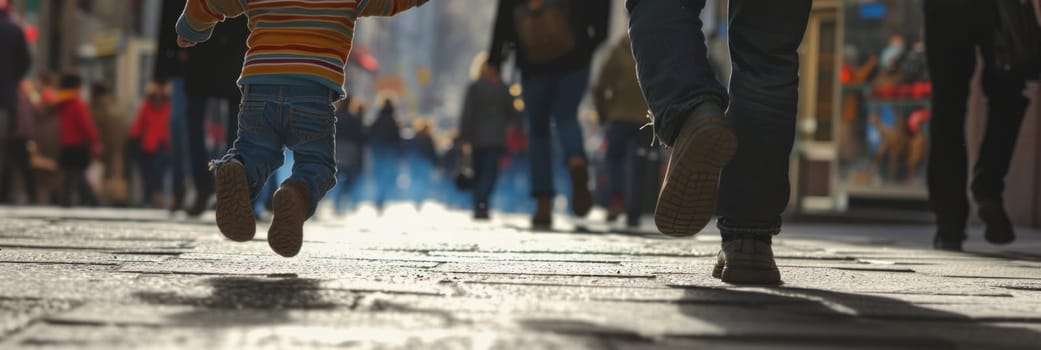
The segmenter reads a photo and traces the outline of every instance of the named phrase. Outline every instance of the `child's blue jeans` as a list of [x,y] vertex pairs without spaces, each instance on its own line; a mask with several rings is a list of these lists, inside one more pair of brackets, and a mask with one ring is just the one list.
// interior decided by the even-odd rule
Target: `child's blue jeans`
[[293,152],[294,162],[290,179],[300,179],[309,184],[311,199],[310,216],[314,213],[317,203],[335,184],[335,120],[333,102],[339,98],[338,93],[316,83],[308,86],[266,85],[248,85],[243,87],[242,102],[239,113],[237,138],[233,146],[221,160],[215,161],[211,169],[215,169],[222,163],[236,158],[245,166],[246,175],[254,197],[272,173],[284,163],[283,146]]

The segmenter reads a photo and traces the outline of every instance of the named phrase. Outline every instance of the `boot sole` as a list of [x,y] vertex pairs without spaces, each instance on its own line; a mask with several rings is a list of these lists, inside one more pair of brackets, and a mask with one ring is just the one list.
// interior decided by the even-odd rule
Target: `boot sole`
[[273,198],[273,218],[268,234],[268,244],[274,252],[284,257],[292,257],[298,254],[302,245],[303,225],[306,218],[304,212],[305,203],[294,191],[283,188],[276,191]]
[[662,187],[655,211],[655,223],[660,232],[671,237],[685,237],[692,236],[701,231],[713,217],[715,213],[720,172],[736,151],[737,141],[733,132],[720,122],[716,125],[709,125],[689,136],[689,142],[675,149],[670,161],[665,182]]
[[228,163],[218,168],[216,175],[216,188],[217,202],[215,212],[217,225],[223,235],[232,241],[241,242],[249,241],[254,238],[256,230],[255,216],[252,208],[251,193],[245,173],[245,169],[240,164]]

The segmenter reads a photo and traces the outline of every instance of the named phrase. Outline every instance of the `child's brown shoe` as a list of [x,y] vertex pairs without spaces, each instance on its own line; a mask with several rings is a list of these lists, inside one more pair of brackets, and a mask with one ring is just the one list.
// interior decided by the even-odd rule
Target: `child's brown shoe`
[[241,242],[252,240],[255,234],[256,228],[254,213],[252,208],[251,191],[245,172],[243,164],[235,159],[221,164],[216,173],[216,192],[217,196],[216,211],[216,221],[219,229],[224,236],[234,241]]
[[311,204],[309,186],[306,182],[298,179],[291,179],[284,182],[274,194],[273,201],[273,219],[268,234],[268,242],[273,251],[284,257],[292,257],[298,254],[302,245],[303,225],[309,215]]

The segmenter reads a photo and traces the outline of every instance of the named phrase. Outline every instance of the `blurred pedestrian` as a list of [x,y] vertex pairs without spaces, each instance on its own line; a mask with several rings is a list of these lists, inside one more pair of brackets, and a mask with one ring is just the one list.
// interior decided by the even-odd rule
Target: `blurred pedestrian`
[[189,0],[177,28],[179,46],[188,47],[209,40],[215,25],[226,18],[244,15],[250,19],[249,51],[239,81],[242,86],[242,106],[238,120],[240,127],[234,145],[222,159],[211,163],[216,170],[217,224],[224,236],[236,241],[250,241],[255,234],[256,225],[250,199],[282,162],[284,146],[293,151],[295,162],[292,176],[282,184],[273,197],[274,216],[268,233],[269,246],[280,255],[288,257],[297,255],[303,242],[303,223],[314,214],[317,203],[335,183],[335,117],[331,103],[343,96],[344,65],[350,51],[355,18],[362,16],[391,16],[422,4],[427,0],[375,0],[333,3],[316,1],[253,3],[236,0]]
[[60,154],[58,162],[63,174],[64,183],[63,190],[63,195],[60,202],[63,206],[82,205],[94,206],[98,203],[92,188],[87,180],[86,170],[91,161],[101,155],[103,147],[90,110],[81,96],[82,78],[77,74],[70,73],[62,75],[60,79],[56,107],[59,118],[60,138]]
[[[19,84],[26,75],[30,67],[30,59],[27,42],[24,32],[10,17],[11,10],[7,1],[0,1],[0,52],[4,52],[0,57],[0,158],[17,157],[14,153],[9,153],[5,148],[12,146],[16,148],[23,147],[16,144],[10,146],[7,142],[16,143],[18,137],[12,137],[11,132],[17,130],[17,113]],[[7,160],[0,159],[0,168],[6,168]],[[0,169],[0,177],[7,177],[8,171]],[[20,154],[20,150],[14,152]]]
[[171,146],[170,139],[170,123],[171,105],[169,97],[169,85],[162,82],[154,82],[149,84],[146,98],[140,106],[136,119],[129,132],[130,141],[136,144],[141,154],[139,166],[142,177],[146,202],[157,208],[165,208],[165,201],[163,187],[163,183],[166,173]]
[[666,176],[657,203],[655,222],[660,231],[669,236],[691,236],[701,231],[715,214],[719,215],[717,225],[722,235],[722,246],[713,276],[730,283],[777,283],[781,279],[772,252],[771,239],[781,228],[781,214],[789,202],[789,163],[796,125],[799,79],[799,47],[805,32],[812,0],[730,0],[728,30],[733,67],[728,91],[717,79],[708,59],[700,15],[705,5],[705,0],[627,0],[626,5],[630,13],[629,31],[640,84],[653,116],[654,132],[662,143],[673,148]]
[[0,155],[0,161],[4,162],[0,167],[3,174],[0,174],[0,202],[15,203],[17,199],[13,181],[16,174],[21,177],[25,196],[30,202],[34,202],[36,183],[30,162],[30,148],[34,147],[33,142],[35,122],[36,117],[40,112],[39,107],[32,101],[33,89],[29,81],[23,80],[18,91],[18,98],[14,124],[15,128],[10,133],[6,148],[6,155]]
[[130,199],[130,191],[126,173],[126,147],[127,133],[123,114],[119,112],[110,89],[104,83],[94,83],[91,90],[91,112],[96,121],[102,142],[103,148],[101,159],[104,169],[101,194],[106,203],[119,206],[128,204]]
[[333,198],[335,211],[340,214],[345,213],[355,194],[355,187],[364,167],[364,126],[361,113],[363,111],[352,105],[352,100],[348,94],[348,98],[342,100],[337,103],[336,112],[337,117],[336,128],[336,145],[337,183]]
[[[204,138],[200,135],[190,138],[187,134],[187,99],[185,83],[185,67],[188,56],[186,50],[178,47],[176,43],[176,23],[184,6],[180,1],[163,1],[161,9],[161,17],[158,23],[158,46],[153,68],[153,81],[169,81],[171,110],[169,127],[171,148],[168,159],[172,188],[169,209],[172,214],[186,208],[187,184],[186,173],[199,168],[199,179],[193,179],[194,187],[197,191],[196,197],[206,197],[203,204],[187,208],[190,216],[200,214],[206,208],[212,192],[212,179],[207,166],[209,157],[203,157],[197,160],[189,159],[189,139],[196,143]],[[229,53],[225,59],[241,59],[242,55],[236,55]],[[213,80],[212,85],[231,85],[230,83]],[[238,72],[240,65],[223,71]],[[202,131],[201,126],[197,130]],[[204,144],[201,149],[205,150]]]
[[399,165],[402,149],[401,133],[394,105],[395,101],[394,94],[384,93],[380,99],[382,104],[377,117],[369,127],[366,136],[372,159],[374,176],[376,183],[374,203],[379,210],[383,210],[390,195],[397,184]]
[[[1018,137],[1022,120],[1029,101],[1023,93],[1027,76],[1018,72],[1004,70],[995,63],[995,6],[1001,1],[977,0],[926,0],[924,4],[926,53],[929,75],[933,81],[932,110],[930,126],[931,143],[927,177],[930,201],[938,224],[933,247],[942,250],[960,251],[966,236],[966,228],[969,212],[969,200],[965,189],[969,187],[979,208],[978,214],[985,224],[985,238],[993,244],[1006,244],[1015,240],[1014,230],[1003,204],[1004,181]],[[965,124],[971,81],[977,66],[978,49],[983,60],[982,86],[987,98],[987,123],[978,158],[972,170],[971,186],[967,186],[967,158]],[[1036,43],[1041,37],[1026,38]]]
[[419,118],[413,121],[412,129],[414,133],[413,137],[408,140],[406,150],[409,173],[409,188],[412,200],[418,209],[427,198],[430,192],[431,183],[435,176],[436,169],[435,165],[439,163],[439,158],[433,138],[433,131],[428,119]]
[[607,38],[610,7],[610,0],[500,0],[489,55],[489,65],[499,72],[503,62],[513,53],[522,76],[523,96],[529,127],[532,191],[538,205],[532,219],[532,227],[545,228],[552,226],[552,206],[554,194],[551,155],[550,125],[555,126],[560,145],[563,149],[572,185],[571,208],[575,215],[582,217],[588,214],[593,204],[589,186],[588,163],[581,129],[577,119],[578,107],[589,83],[590,65],[594,51]]
[[625,35],[612,49],[605,64],[601,68],[593,91],[594,103],[600,118],[608,121],[606,136],[607,147],[606,154],[609,206],[608,221],[615,221],[622,213],[626,214],[627,227],[639,227],[642,206],[645,165],[637,154],[649,152],[653,132],[651,128],[644,128],[647,122],[647,106],[643,98],[636,76],[636,67],[632,55],[630,39]]
[[473,196],[473,215],[476,220],[489,220],[490,201],[499,173],[500,159],[503,155],[507,144],[507,130],[512,123],[520,119],[520,114],[514,105],[514,99],[501,79],[497,71],[480,56],[474,62],[480,66],[480,74],[475,81],[471,83],[466,92],[459,128],[459,138],[471,151],[472,163],[474,170],[475,186]]

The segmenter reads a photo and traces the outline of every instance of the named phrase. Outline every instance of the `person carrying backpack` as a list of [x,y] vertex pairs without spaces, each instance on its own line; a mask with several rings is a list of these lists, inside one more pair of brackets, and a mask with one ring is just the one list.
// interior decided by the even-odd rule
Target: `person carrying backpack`
[[514,55],[517,67],[522,76],[523,98],[529,126],[529,147],[532,165],[532,194],[537,200],[537,207],[531,223],[534,228],[549,228],[552,224],[552,199],[555,193],[552,181],[550,126],[552,120],[569,169],[572,188],[572,211],[579,217],[587,215],[593,203],[588,186],[588,164],[583,144],[582,131],[577,119],[578,107],[588,87],[590,63],[594,52],[607,38],[611,2],[604,0],[500,0],[488,61],[491,70],[499,72],[502,64],[510,55]]

